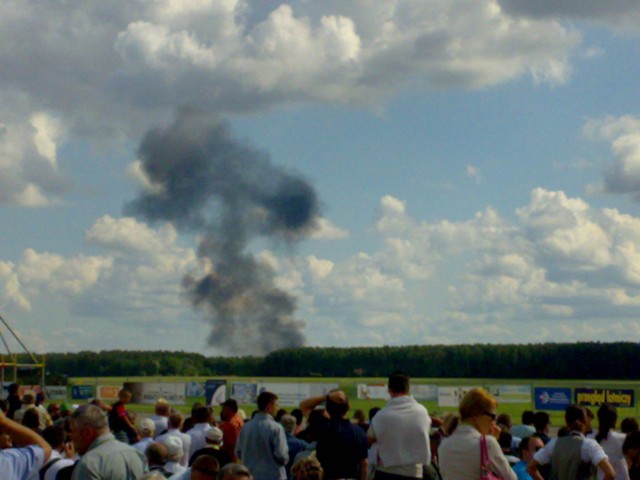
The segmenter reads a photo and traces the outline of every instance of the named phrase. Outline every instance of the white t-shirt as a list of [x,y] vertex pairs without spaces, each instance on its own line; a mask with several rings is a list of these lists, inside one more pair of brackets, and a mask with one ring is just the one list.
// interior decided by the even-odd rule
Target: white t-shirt
[[[53,450],[51,455],[48,461],[45,465],[51,463],[51,466],[47,468],[44,478],[44,480],[55,480],[58,472],[62,469],[69,466],[74,464],[75,460],[70,459],[62,457],[60,453],[56,450]],[[52,463],[56,459],[60,459]]]
[[199,423],[194,425],[191,429],[186,432],[191,438],[191,444],[189,452],[189,456],[193,455],[196,451],[206,447],[207,446],[206,439],[206,431],[212,428],[210,424],[206,423]]
[[[615,471],[615,480],[629,480],[628,468],[622,448],[626,435],[622,433],[613,431],[609,431],[607,437],[600,442],[601,446],[608,458]],[[602,470],[598,469],[597,475],[599,480],[604,479],[604,473]],[[595,439],[596,434],[592,434],[588,437]]]
[[376,414],[372,421],[367,435],[376,440],[378,452],[377,468],[386,472],[407,476],[422,477],[422,466],[430,463],[429,433],[431,420],[425,407],[418,403],[411,395],[403,395],[390,399],[386,407]]

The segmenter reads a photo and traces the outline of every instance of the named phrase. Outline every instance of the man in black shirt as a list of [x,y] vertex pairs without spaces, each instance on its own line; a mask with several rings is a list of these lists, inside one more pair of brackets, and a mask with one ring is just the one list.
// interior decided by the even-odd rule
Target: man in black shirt
[[325,480],[346,479],[356,479],[365,480],[367,475],[367,436],[363,429],[353,424],[345,417],[350,407],[345,393],[339,390],[334,390],[325,396],[313,397],[303,401],[300,405],[303,412],[309,413],[312,409],[324,402],[326,403],[326,411],[329,417],[319,430],[316,451],[317,457],[323,468]]

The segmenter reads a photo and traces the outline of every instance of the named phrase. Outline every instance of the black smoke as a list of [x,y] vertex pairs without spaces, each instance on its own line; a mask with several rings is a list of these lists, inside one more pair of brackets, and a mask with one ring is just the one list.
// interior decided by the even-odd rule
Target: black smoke
[[283,245],[292,245],[315,230],[318,211],[318,198],[312,186],[302,178],[272,164],[267,153],[256,150],[234,138],[227,123],[194,113],[182,113],[170,128],[150,130],[142,140],[138,153],[145,172],[155,188],[143,193],[125,207],[125,213],[140,216],[149,221],[170,221],[183,231],[193,232],[201,238],[197,254],[210,266],[205,275],[189,274],[182,280],[186,295],[194,305],[205,311],[211,322],[210,344],[232,353],[261,355],[280,348],[304,346],[303,323],[294,317],[296,302],[292,296],[274,286],[274,272],[255,258],[248,248],[251,241],[262,236]]

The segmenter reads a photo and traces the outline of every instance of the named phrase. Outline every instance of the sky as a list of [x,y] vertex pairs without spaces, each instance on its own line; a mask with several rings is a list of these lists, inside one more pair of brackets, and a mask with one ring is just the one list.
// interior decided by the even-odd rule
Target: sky
[[638,340],[640,325],[640,4],[633,0],[539,0],[322,0],[209,0],[99,1],[0,0],[0,314],[31,350],[41,352],[124,349],[197,351],[207,355],[258,355],[285,346],[362,346],[482,343],[518,343]]

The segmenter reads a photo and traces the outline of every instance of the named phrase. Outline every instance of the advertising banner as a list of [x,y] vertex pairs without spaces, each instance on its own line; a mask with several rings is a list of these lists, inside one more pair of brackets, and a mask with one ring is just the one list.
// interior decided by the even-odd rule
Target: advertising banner
[[470,386],[439,386],[437,392],[438,406],[445,407],[458,407],[461,399],[468,391],[472,389],[478,387]]
[[67,399],[67,386],[45,386],[44,390],[47,400],[61,400],[63,401]]
[[337,383],[326,384],[324,383],[279,383],[263,382],[258,384],[258,395],[264,391],[269,391],[279,396],[279,402],[281,406],[298,406],[301,401],[312,396],[326,395],[330,390],[339,388]]
[[218,406],[222,404],[226,399],[226,380],[207,380],[205,384],[205,401],[207,405]]
[[[20,385],[18,391],[20,396],[22,397],[26,391],[31,390],[37,394],[41,392],[41,387],[38,385]],[[6,399],[8,396],[8,387],[14,382],[9,382],[5,381],[2,385],[2,387],[0,390],[0,399]]]
[[535,410],[565,410],[567,406],[571,403],[571,388],[543,387],[535,387],[534,390]]
[[357,399],[374,400],[387,400],[390,398],[388,392],[386,384],[357,384]]
[[247,404],[256,405],[258,383],[239,382],[233,382],[231,385],[231,392],[230,397],[236,400],[240,404],[249,405]]
[[438,398],[438,385],[417,384],[419,385],[411,385],[410,389],[411,393],[416,400],[425,401],[436,401]]
[[94,397],[95,390],[93,385],[73,385],[72,388],[72,399],[77,400],[87,400]]
[[96,397],[102,400],[113,401],[118,401],[118,394],[122,387],[113,385],[98,385],[97,388]]
[[178,405],[186,405],[185,390],[185,383],[167,383],[145,382],[128,382],[124,384],[124,388],[132,392],[132,403],[149,404],[155,404],[159,398],[164,398],[169,404]]
[[[388,388],[386,384],[357,384],[357,399],[376,400],[389,400]],[[412,395],[416,400],[429,401],[435,401],[438,397],[438,387],[434,385],[418,384],[420,385],[411,385],[410,391]]]
[[634,407],[634,390],[628,389],[580,388],[574,388],[575,402],[579,404],[579,405],[590,406],[599,406],[606,403],[619,407],[631,408]]
[[18,391],[19,391],[19,395],[22,397],[26,391],[32,391],[36,393],[36,395],[41,392],[42,389],[41,389],[40,385],[20,385]]
[[195,381],[191,381],[186,384],[186,397],[205,397],[205,387],[204,383]]
[[519,403],[530,404],[532,400],[531,391],[531,385],[508,385],[489,385],[489,392],[497,399],[500,404],[509,403]]

